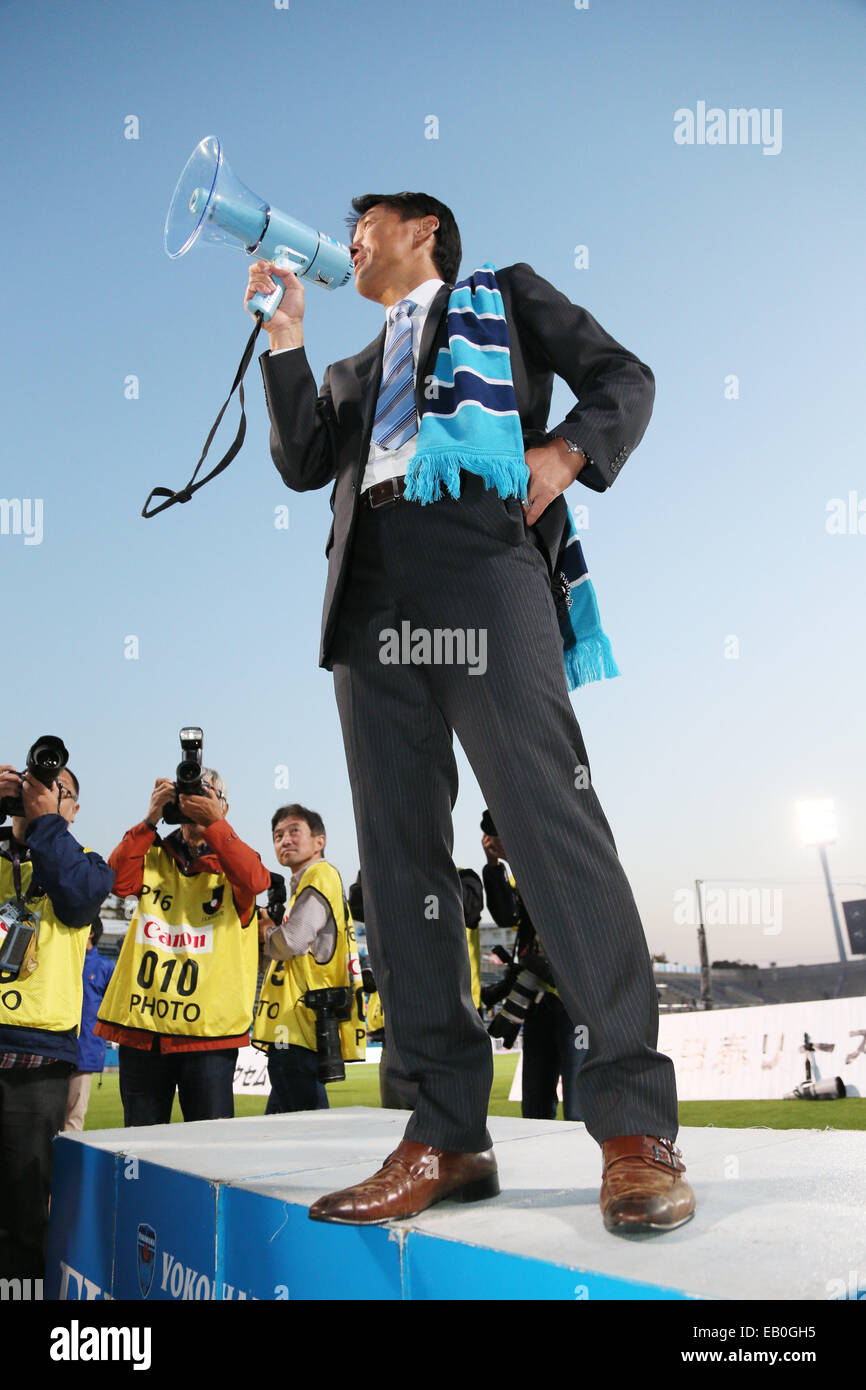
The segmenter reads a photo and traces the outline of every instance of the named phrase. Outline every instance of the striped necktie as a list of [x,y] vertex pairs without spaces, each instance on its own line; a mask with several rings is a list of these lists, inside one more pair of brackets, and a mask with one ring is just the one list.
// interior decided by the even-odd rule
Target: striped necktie
[[391,322],[391,328],[383,359],[383,371],[372,435],[373,442],[380,447],[395,450],[417,433],[416,409],[414,391],[414,373],[411,314],[417,306],[412,300],[400,300],[395,308]]

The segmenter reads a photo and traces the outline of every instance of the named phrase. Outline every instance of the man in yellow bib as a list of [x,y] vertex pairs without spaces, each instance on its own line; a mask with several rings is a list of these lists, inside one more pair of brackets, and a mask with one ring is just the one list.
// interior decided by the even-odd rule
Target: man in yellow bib
[[52,1164],[52,1139],[64,1126],[69,1078],[78,1058],[78,1030],[83,998],[82,973],[89,928],[104,898],[111,892],[114,875],[100,856],[82,847],[68,831],[79,809],[77,777],[65,766],[48,788],[29,774],[23,779],[9,766],[0,766],[0,797],[20,798],[23,816],[11,811],[11,832],[2,832],[0,843],[0,945],[5,945],[11,933],[35,928],[32,944],[14,979],[8,970],[0,974],[0,1276],[42,1278]]
[[291,897],[283,922],[275,924],[265,911],[261,913],[263,944],[270,961],[256,1009],[252,1038],[254,1046],[267,1049],[271,1088],[266,1114],[329,1107],[327,1092],[320,1079],[320,1061],[316,1031],[316,1013],[304,1002],[312,991],[347,990],[348,1016],[339,1023],[340,1050],[345,1061],[364,1060],[366,1041],[361,977],[354,930],[337,869],[323,858],[327,838],[321,815],[297,803],[279,808],[272,818],[274,849],[280,865],[291,868]]
[[163,840],[156,830],[166,805],[176,797],[174,781],[157,779],[145,819],[128,831],[108,861],[116,873],[115,893],[139,897],[94,1032],[119,1044],[120,1084],[125,1126],[169,1123],[176,1088],[185,1121],[230,1117],[235,1113],[232,1086],[238,1048],[247,1044],[254,1003],[258,956],[255,897],[267,888],[271,878],[257,853],[238,837],[226,819],[228,804],[225,783],[214,769],[201,768],[201,795],[181,795],[176,799],[186,822]]

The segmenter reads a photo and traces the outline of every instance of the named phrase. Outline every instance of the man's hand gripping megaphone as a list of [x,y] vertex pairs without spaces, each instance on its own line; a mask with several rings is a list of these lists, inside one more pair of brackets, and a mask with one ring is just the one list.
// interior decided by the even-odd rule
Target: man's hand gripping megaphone
[[303,342],[303,321],[305,302],[305,290],[302,282],[290,268],[288,262],[281,266],[278,261],[256,261],[250,266],[248,284],[244,298],[244,306],[255,317],[256,306],[250,304],[257,296],[268,297],[277,290],[277,282],[283,286],[283,295],[269,320],[264,321],[263,327],[268,335],[271,352],[302,346]]

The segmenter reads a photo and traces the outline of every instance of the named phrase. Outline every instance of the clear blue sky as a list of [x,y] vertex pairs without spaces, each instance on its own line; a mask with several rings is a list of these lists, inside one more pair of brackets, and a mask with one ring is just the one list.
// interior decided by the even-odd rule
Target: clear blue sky
[[[591,508],[585,549],[623,677],[574,696],[598,790],[638,897],[651,946],[685,962],[696,959],[694,928],[674,923],[675,896],[696,878],[783,891],[782,931],[768,936],[758,922],[714,927],[710,954],[752,960],[831,959],[835,949],[815,852],[798,845],[793,806],[801,797],[834,797],[840,833],[830,859],[843,897],[866,897],[864,581],[866,534],[828,534],[827,507],[834,497],[866,504],[863,434],[864,5],[853,0],[730,0],[725,5],[558,0],[419,3],[243,0],[84,4],[0,4],[4,173],[2,498],[43,500],[43,542],[0,534],[7,631],[0,761],[19,764],[36,734],[61,732],[83,783],[79,835],[105,854],[145,811],[155,775],[172,775],[181,723],[202,724],[208,758],[228,779],[235,828],[272,862],[268,817],[284,798],[317,807],[328,825],[330,855],[350,882],[359,862],[331,677],[316,666],[328,515],[327,493],[290,494],[271,465],[258,367],[249,371],[249,434],[240,458],[189,505],[147,522],[138,513],[153,484],[183,485],[229,384],[250,324],[240,305],[248,267],[241,252],[205,247],[174,263],[162,251],[162,221],[177,177],[196,142],[217,133],[238,176],[277,206],[339,237],[352,194],[420,187],[452,205],[464,235],[464,274],[483,261],[527,260],[654,368],[658,405],[644,442],[605,496],[573,490]],[[377,335],[381,312],[349,287],[335,294],[308,290],[307,350],[316,373]],[[781,112],[779,153],[744,144],[675,144],[675,112],[700,104]],[[480,866],[480,794],[464,759],[455,829],[457,862]],[[289,531],[274,529],[274,507],[289,504]],[[274,789],[274,767],[286,764],[289,792]],[[551,424],[572,404],[558,386]],[[589,247],[589,268],[575,268],[575,246]],[[139,378],[139,399],[124,398],[127,376]],[[139,118],[139,139],[123,138],[129,115]],[[135,635],[140,659],[125,659],[125,638]],[[439,139],[424,138],[429,115],[438,117]],[[740,398],[725,399],[725,379],[734,375]]]

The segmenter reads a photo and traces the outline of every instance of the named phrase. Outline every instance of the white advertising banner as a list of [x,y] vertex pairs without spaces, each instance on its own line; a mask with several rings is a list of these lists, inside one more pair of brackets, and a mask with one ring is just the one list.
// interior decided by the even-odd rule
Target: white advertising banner
[[[239,1049],[233,1081],[233,1093],[237,1095],[266,1096],[270,1094],[271,1087],[267,1067],[267,1052],[249,1046]],[[347,1065],[347,1077],[352,1078],[356,1068],[366,1070],[368,1065],[378,1065],[381,1054],[381,1047],[377,1044],[368,1044],[366,1051],[366,1062]]]
[[660,1015],[659,1049],[669,1055],[675,1063],[679,1100],[751,1099],[779,1099],[806,1079],[806,1053],[802,1050],[806,1033],[817,1050],[810,1054],[813,1081],[841,1077],[850,1096],[866,1095],[866,998],[860,997]]
[[239,1049],[233,1080],[233,1093],[237,1095],[249,1095],[268,1096],[271,1089],[267,1066],[267,1052],[249,1045]]
[[[669,1055],[675,1063],[679,1100],[756,1099],[780,1099],[806,1079],[804,1035],[808,1033],[816,1051],[810,1053],[813,1081],[842,1077],[848,1096],[866,1095],[866,997],[660,1015],[659,1050]],[[522,1100],[522,1060],[520,1056],[509,1095],[510,1102]]]

